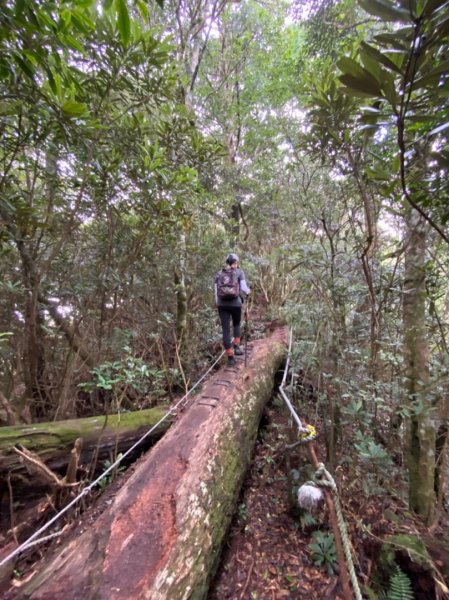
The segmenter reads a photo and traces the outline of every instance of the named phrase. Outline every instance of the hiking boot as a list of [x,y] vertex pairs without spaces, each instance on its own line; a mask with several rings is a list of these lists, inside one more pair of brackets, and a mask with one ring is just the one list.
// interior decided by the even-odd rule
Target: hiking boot
[[227,362],[228,366],[234,366],[236,362],[234,356],[228,356],[228,360]]
[[240,356],[244,354],[244,353],[239,345],[234,345],[234,355]]

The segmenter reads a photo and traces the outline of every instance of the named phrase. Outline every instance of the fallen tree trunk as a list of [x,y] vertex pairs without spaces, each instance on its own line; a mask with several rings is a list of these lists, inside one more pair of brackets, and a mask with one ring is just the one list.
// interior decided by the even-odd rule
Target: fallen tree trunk
[[272,392],[274,376],[286,354],[287,334],[286,329],[279,329],[268,339],[253,342],[247,368],[240,358],[235,368],[224,368],[214,375],[173,427],[140,463],[123,488],[117,493],[111,505],[97,520],[62,545],[58,542],[57,555],[36,569],[38,574],[22,588],[11,592],[8,598],[24,598],[53,600],[102,599],[114,600],[129,599],[175,600],[205,598],[235,506],[243,479],[250,462],[260,420],[264,407]]
[[[82,438],[81,462],[87,465],[98,450],[98,460],[102,460],[117,452],[124,452],[129,448],[166,413],[168,406],[161,406],[155,408],[117,415],[99,416],[22,426],[4,427],[0,428],[0,482],[8,476],[20,479],[23,486],[23,479],[27,473],[27,469],[20,456],[12,450],[14,446],[22,446],[33,452],[53,471],[64,472],[69,462],[71,450],[77,438]],[[170,419],[166,419],[146,440],[146,448],[155,443],[170,425]]]

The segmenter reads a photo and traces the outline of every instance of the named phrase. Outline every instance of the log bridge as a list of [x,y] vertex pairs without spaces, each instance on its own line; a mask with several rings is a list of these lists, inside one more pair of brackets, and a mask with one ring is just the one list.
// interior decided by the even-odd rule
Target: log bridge
[[93,522],[88,521],[65,539],[59,539],[36,570],[36,574],[24,585],[9,592],[7,598],[24,598],[36,600],[107,600],[144,599],[159,600],[204,599],[217,566],[222,545],[229,527],[244,477],[251,460],[260,420],[265,405],[272,393],[274,376],[287,355],[287,328],[278,328],[269,338],[252,342],[249,346],[250,356],[245,368],[243,358],[239,358],[235,367],[223,367],[211,377],[162,439],[138,463],[134,472],[115,496],[106,510]]

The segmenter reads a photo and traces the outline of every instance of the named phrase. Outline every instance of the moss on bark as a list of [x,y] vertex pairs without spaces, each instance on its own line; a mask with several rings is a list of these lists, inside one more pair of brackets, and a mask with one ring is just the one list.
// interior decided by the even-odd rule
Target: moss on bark
[[175,548],[165,568],[158,575],[147,598],[161,598],[199,600],[206,598],[210,583],[218,564],[221,548],[232,518],[240,489],[251,460],[261,416],[265,405],[272,393],[273,385],[273,375],[285,357],[286,347],[280,344],[273,347],[268,362],[258,374],[253,382],[250,390],[241,392],[238,397],[234,397],[233,410],[228,413],[214,440],[211,440],[211,455],[205,466],[203,479],[199,483],[198,493],[189,497],[189,503],[177,525],[180,534]]
[[[47,462],[51,468],[58,469],[62,468],[67,464],[70,457],[70,451],[77,438],[83,438],[83,459],[99,444],[106,453],[118,446],[118,450],[122,451],[131,445],[138,435],[158,422],[167,410],[167,406],[161,406],[147,410],[106,416],[99,416],[23,426],[4,427],[0,429],[0,477],[6,475],[9,471],[20,473],[25,470],[19,456],[12,450],[13,446],[19,444],[36,453],[43,462]],[[153,437],[153,441],[171,425],[168,419],[159,426]]]

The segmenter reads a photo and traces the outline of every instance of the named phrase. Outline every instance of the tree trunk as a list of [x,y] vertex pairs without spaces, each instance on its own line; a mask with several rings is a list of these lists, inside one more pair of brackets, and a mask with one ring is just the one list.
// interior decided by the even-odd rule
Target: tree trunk
[[53,303],[41,293],[38,293],[38,299],[39,303],[44,304],[52,318],[63,333],[68,341],[72,350],[80,356],[84,363],[92,369],[96,366],[97,362],[86,347],[79,334],[77,333],[75,325],[62,316],[58,311],[58,306]]
[[48,400],[47,393],[47,387],[45,379],[46,364],[45,357],[45,346],[44,341],[45,337],[44,328],[44,322],[39,307],[38,299],[39,287],[40,287],[39,276],[35,274],[33,266],[33,272],[29,273],[28,280],[30,283],[25,311],[26,349],[24,356],[24,378],[26,386],[27,397],[32,399],[31,411],[34,416],[42,416],[44,413],[44,407]]
[[[186,412],[134,471],[109,508],[94,522],[83,528],[85,532],[74,532],[74,537],[59,548],[53,560],[46,559],[35,577],[19,591],[20,598],[67,600],[150,598],[154,600],[201,599],[206,598],[208,587],[218,562],[221,547],[233,513],[243,479],[250,462],[263,409],[272,392],[274,375],[285,357],[288,331],[284,328],[276,330],[271,338],[254,342],[247,368],[239,357],[236,368],[223,368],[211,378]],[[12,591],[12,599],[18,591]]]
[[44,320],[39,308],[38,297],[40,290],[40,281],[41,277],[34,256],[36,249],[32,247],[31,242],[26,243],[22,237],[26,237],[22,231],[16,232],[12,227],[13,235],[21,260],[21,267],[23,284],[26,290],[25,301],[23,309],[25,345],[23,355],[23,376],[26,388],[27,403],[32,402],[28,407],[33,416],[39,416],[43,414],[45,406],[48,400],[47,394],[46,375],[45,344]]
[[[22,481],[27,472],[26,466],[22,463],[20,457],[12,450],[13,446],[20,445],[35,453],[50,469],[59,472],[65,470],[69,462],[71,450],[77,437],[83,439],[81,462],[88,465],[98,446],[98,458],[102,460],[110,457],[110,453],[126,451],[148,429],[160,419],[167,410],[167,406],[161,406],[156,408],[117,415],[100,416],[24,426],[0,427],[0,488],[6,489],[5,479],[10,472],[12,479],[18,478]],[[166,419],[148,438],[153,444],[169,426],[171,419]]]
[[183,352],[187,328],[187,322],[188,304],[185,273],[186,273],[186,239],[185,232],[182,232],[180,236],[179,255],[178,267],[175,269],[174,278],[176,293],[176,303],[177,307],[176,314],[176,328],[175,328],[178,346]]
[[348,157],[363,205],[365,217],[365,229],[366,239],[363,250],[360,256],[363,271],[368,289],[368,294],[370,302],[370,340],[369,379],[377,380],[377,368],[379,344],[380,320],[381,317],[374,287],[372,267],[372,258],[378,246],[378,237],[377,212],[373,195],[365,183],[364,178],[361,173],[360,164],[360,158],[363,162],[363,154],[357,159],[349,145],[347,151]]
[[427,390],[429,379],[428,357],[429,353],[426,328],[426,313],[425,260],[427,225],[415,210],[409,212],[407,223],[408,232],[405,255],[405,276],[403,294],[404,356],[405,367],[407,403],[410,411],[410,417],[408,421],[408,441],[407,454],[409,474],[409,499],[410,507],[423,517],[429,524],[432,518],[435,502],[434,485],[435,463],[435,429],[432,402]]

